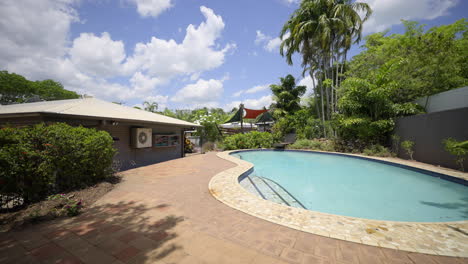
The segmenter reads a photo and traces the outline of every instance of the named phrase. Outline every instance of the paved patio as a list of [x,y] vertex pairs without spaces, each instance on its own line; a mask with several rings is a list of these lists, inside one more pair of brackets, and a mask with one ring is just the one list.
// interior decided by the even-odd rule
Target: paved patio
[[374,264],[397,263],[419,263],[423,264],[468,263],[468,259],[435,256],[374,247],[315,235],[298,231],[262,220],[231,208],[219,202],[211,196],[208,190],[208,181],[217,173],[235,165],[217,157],[215,153],[209,153],[140,168],[124,172],[122,183],[78,217],[45,223],[28,228],[19,232],[0,234],[0,263],[186,263],[266,263],[270,264],[285,263],[370,263]]

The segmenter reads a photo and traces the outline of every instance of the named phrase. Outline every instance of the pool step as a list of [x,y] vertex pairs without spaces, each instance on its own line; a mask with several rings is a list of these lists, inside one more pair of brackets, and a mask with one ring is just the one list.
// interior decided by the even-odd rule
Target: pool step
[[264,199],[275,202],[281,204],[298,208],[305,208],[300,202],[285,190],[285,189],[275,182],[269,179],[263,177],[255,176],[249,176],[244,178],[240,183],[245,189],[254,194]]

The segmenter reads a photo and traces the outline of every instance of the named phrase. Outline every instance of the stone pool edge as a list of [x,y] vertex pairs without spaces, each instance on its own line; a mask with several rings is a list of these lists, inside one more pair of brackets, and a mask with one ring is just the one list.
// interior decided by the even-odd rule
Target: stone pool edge
[[[216,199],[233,208],[268,221],[302,231],[324,236],[368,245],[428,254],[459,257],[468,257],[468,245],[467,241],[468,221],[427,223],[409,222],[401,222],[373,220],[335,215],[286,206],[262,199],[250,193],[239,185],[238,178],[247,173],[253,168],[253,164],[228,154],[242,150],[219,152],[218,157],[235,163],[237,166],[219,173],[212,178],[209,183],[209,191]],[[428,166],[412,166],[405,162],[351,154],[337,153],[343,155],[363,157],[370,159],[381,160],[445,174],[466,180],[464,173],[436,170]]]

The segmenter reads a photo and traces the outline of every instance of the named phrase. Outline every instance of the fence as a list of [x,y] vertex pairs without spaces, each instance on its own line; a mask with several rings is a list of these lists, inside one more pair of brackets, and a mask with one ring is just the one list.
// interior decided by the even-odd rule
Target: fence
[[[410,140],[415,143],[414,150],[414,159],[426,163],[451,168],[458,169],[458,165],[455,162],[455,157],[445,150],[442,141],[450,137],[459,140],[468,140],[468,107],[449,110],[399,118],[396,122],[395,134],[400,137],[400,142],[406,140]],[[399,147],[398,156],[404,158],[408,158],[407,154]],[[468,160],[465,160],[464,167],[468,169]]]

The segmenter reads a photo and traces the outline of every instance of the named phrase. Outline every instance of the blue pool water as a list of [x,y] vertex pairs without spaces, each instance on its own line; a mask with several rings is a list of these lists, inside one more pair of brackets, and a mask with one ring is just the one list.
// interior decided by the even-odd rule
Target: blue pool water
[[306,209],[333,214],[379,220],[418,222],[439,222],[468,220],[468,187],[460,184],[419,172],[378,162],[338,155],[332,155],[309,152],[285,151],[243,151],[231,154],[254,164],[254,171],[247,176],[251,178],[256,176],[265,178],[275,182],[297,199]]

